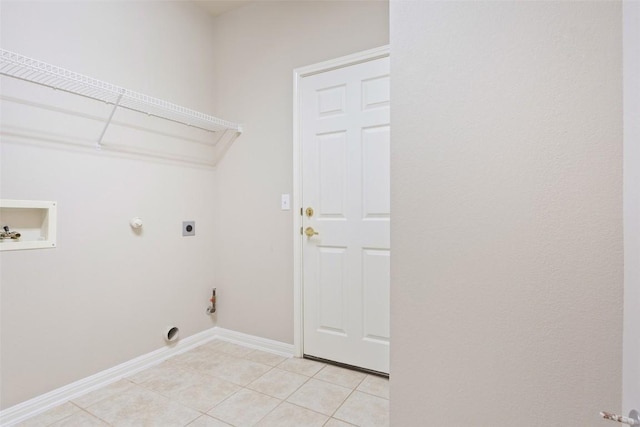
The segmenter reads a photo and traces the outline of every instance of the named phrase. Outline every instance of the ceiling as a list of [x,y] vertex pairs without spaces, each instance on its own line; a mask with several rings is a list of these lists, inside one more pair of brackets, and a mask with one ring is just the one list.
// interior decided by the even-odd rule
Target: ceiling
[[217,16],[228,11],[239,8],[248,4],[252,1],[236,0],[227,0],[223,1],[213,0],[196,0],[197,3],[206,10],[213,16]]

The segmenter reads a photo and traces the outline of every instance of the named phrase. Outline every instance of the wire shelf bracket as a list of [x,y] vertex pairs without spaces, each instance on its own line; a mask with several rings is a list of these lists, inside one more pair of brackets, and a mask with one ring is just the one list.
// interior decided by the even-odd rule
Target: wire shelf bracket
[[124,92],[122,92],[119,96],[114,105],[102,131],[100,137],[98,138],[97,145],[97,149],[101,149],[104,136],[106,133],[116,111],[122,99]]

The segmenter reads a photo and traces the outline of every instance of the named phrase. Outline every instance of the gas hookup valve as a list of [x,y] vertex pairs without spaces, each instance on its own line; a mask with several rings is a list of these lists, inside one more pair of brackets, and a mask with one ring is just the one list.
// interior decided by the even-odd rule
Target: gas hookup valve
[[212,296],[210,299],[210,304],[207,308],[207,314],[214,314],[216,311],[216,288],[213,288],[212,292]]

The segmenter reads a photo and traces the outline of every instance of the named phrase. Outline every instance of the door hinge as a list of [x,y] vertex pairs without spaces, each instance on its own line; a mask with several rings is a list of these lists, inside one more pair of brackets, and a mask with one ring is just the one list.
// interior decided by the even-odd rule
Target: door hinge
[[301,206],[300,211],[300,215],[303,216],[303,209]]
[[300,234],[303,235],[303,227],[300,227]]

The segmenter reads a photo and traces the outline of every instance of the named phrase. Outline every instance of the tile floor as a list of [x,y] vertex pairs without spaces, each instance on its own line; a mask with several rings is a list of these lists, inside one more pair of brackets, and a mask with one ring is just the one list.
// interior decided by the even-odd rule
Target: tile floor
[[214,341],[169,359],[161,364],[80,397],[23,422],[20,426],[65,426],[69,427],[132,426],[163,427],[168,426],[211,427],[236,426],[286,427],[323,426],[331,427],[352,426],[389,426],[388,380],[383,378],[303,359],[287,358],[221,341]]

